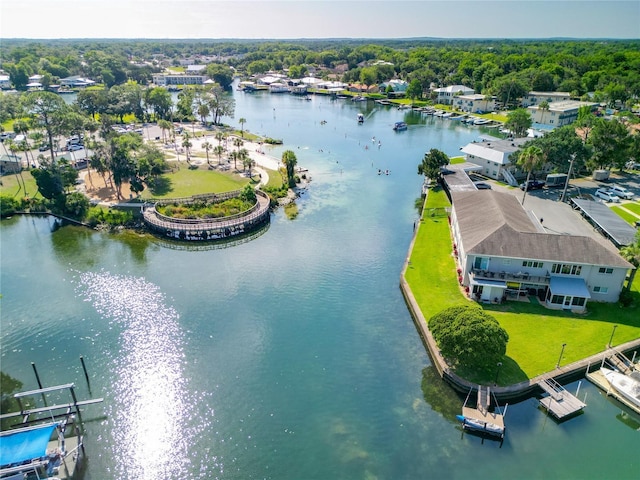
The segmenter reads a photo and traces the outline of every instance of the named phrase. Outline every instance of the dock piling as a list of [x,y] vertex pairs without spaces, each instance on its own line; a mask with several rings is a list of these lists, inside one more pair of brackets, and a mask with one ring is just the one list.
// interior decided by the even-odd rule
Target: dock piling
[[87,370],[83,356],[84,355],[80,355],[80,359],[84,373],[88,388],[90,397],[92,394],[91,389],[90,382]]
[[[42,385],[36,366],[34,362],[30,362],[35,375],[39,389],[41,390],[43,389]],[[44,393],[42,393],[42,395],[43,401],[45,406],[47,406],[47,402]]]

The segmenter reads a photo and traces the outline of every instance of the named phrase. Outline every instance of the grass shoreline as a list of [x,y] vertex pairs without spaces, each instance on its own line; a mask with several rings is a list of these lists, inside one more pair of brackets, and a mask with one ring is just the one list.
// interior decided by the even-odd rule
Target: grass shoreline
[[[547,309],[542,306],[529,303],[509,302],[503,305],[479,305],[488,313],[495,317],[510,337],[500,371],[499,385],[504,386],[516,384],[554,370],[563,344],[567,343],[561,360],[564,365],[582,360],[605,350],[613,330],[613,325],[617,325],[612,343],[615,346],[640,338],[640,282],[636,281],[632,287],[633,303],[630,307],[622,307],[618,304],[609,304],[589,302],[587,314],[581,315]],[[457,280],[456,264],[453,254],[448,217],[428,214],[450,205],[445,193],[439,188],[430,190],[409,256],[409,263],[404,276],[426,321],[434,314],[450,306],[468,304],[469,300],[459,286]],[[485,384],[494,382],[495,370],[491,371],[473,370],[457,371],[458,375],[472,382]]]

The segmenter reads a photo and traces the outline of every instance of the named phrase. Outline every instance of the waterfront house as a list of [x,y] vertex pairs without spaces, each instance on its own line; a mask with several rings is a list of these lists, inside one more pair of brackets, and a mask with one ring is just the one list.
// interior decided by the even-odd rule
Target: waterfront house
[[168,74],[164,73],[162,74],[153,74],[152,79],[153,83],[158,86],[164,86],[168,87],[186,85],[203,85],[207,79],[207,75],[191,74]]
[[437,88],[432,90],[437,94],[436,103],[447,105],[452,105],[454,97],[461,95],[470,95],[475,93],[473,89],[470,88],[463,85],[453,85],[445,87]]
[[534,223],[514,195],[487,190],[452,192],[451,227],[460,270],[459,277],[462,285],[468,287],[470,296],[479,301],[492,302],[530,296],[535,297],[548,308],[584,312],[588,301],[617,302],[629,270],[635,268],[620,256],[613,246],[609,248],[590,237],[546,233],[540,224]]
[[91,86],[95,84],[95,81],[78,75],[72,76],[60,79],[60,87],[74,88]]
[[496,108],[496,97],[479,94],[468,94],[464,95],[454,96],[452,104],[454,108],[463,111],[473,113],[493,112]]
[[484,139],[479,142],[472,142],[461,148],[461,150],[466,156],[466,161],[472,163],[481,167],[481,174],[496,180],[503,180],[515,186],[516,183],[510,170],[515,170],[509,158],[511,154],[519,150],[521,146],[530,138],[516,138],[508,140],[492,139]]
[[11,87],[11,83],[9,75],[4,74],[0,74],[0,89],[10,89]]

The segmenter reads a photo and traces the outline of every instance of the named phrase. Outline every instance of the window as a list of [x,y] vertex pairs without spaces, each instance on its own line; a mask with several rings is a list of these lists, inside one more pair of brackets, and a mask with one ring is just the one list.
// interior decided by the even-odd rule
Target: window
[[598,273],[603,274],[612,274],[613,272],[613,268],[600,267],[598,271]]
[[575,275],[581,275],[581,265],[561,264],[552,264],[552,273],[556,274]]
[[488,261],[489,259],[485,257],[476,257],[474,260],[474,264],[473,268],[482,270],[486,270],[488,266]]
[[583,306],[585,305],[585,301],[586,299],[582,297],[574,297],[572,301],[572,305],[575,306]]
[[595,286],[594,288],[593,286],[593,292],[596,293],[600,293],[604,294],[608,293],[608,287]]
[[560,295],[553,295],[551,299],[551,303],[554,304],[562,304],[564,300],[564,296]]
[[524,267],[539,268],[543,268],[544,263],[543,262],[533,261],[526,261],[526,260],[522,262],[522,266]]

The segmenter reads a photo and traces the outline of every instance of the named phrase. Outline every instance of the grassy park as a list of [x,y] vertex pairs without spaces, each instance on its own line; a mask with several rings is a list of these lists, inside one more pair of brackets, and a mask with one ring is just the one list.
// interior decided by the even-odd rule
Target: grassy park
[[[623,307],[618,304],[609,304],[589,302],[587,315],[579,315],[547,309],[540,305],[527,302],[508,302],[502,305],[480,305],[486,312],[494,316],[510,336],[498,381],[499,385],[510,385],[552,370],[556,367],[563,345],[566,344],[560,364],[565,365],[603,351],[606,347],[616,326],[612,346],[618,345],[640,337],[640,281],[635,280],[632,290],[634,301],[630,307]],[[450,306],[470,303],[458,285],[448,221],[442,207],[450,206],[445,193],[439,187],[430,191],[406,272],[405,277],[426,319]],[[457,371],[460,375],[472,381],[487,383],[493,382],[495,371]]]

